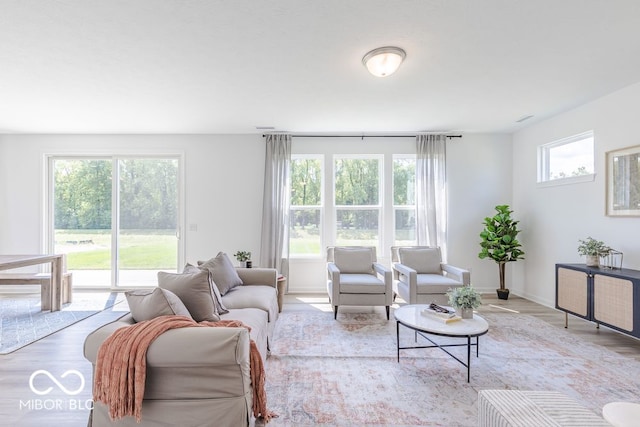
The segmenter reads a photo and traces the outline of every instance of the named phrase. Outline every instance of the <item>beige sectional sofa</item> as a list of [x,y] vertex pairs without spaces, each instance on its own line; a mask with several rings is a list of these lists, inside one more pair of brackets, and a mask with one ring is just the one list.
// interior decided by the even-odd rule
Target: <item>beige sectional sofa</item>
[[[150,345],[147,355],[147,376],[142,411],[142,423],[137,423],[134,417],[126,417],[116,421],[110,421],[108,407],[101,403],[95,403],[89,424],[94,427],[107,426],[244,426],[253,424],[250,370],[250,338],[254,340],[264,361],[266,357],[278,315],[277,292],[277,272],[274,268],[236,269],[242,283],[222,294],[222,304],[229,312],[218,316],[222,319],[240,320],[251,328],[250,334],[245,328],[219,327],[190,327],[166,331]],[[95,368],[99,346],[117,329],[135,324],[134,315],[129,314],[94,331],[85,339],[84,354]]]

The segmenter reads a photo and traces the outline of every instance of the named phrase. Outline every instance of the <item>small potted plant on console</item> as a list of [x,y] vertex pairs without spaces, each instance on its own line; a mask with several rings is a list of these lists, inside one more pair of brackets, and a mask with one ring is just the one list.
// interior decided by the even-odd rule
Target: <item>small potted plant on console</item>
[[579,239],[580,244],[578,247],[578,254],[586,256],[586,266],[593,267],[599,267],[600,261],[599,263],[600,257],[608,255],[611,251],[611,248],[605,245],[603,241],[596,240],[589,236],[586,240]]

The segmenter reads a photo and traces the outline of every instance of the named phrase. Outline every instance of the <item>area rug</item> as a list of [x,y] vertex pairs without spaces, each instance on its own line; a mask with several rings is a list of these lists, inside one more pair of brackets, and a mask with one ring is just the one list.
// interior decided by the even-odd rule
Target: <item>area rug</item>
[[111,308],[124,301],[124,294],[108,292],[85,293],[76,292],[73,297],[73,302],[62,306],[62,310],[53,312],[49,311],[41,311],[40,294],[20,295],[3,294],[0,298],[0,354],[8,354],[97,313],[103,310]]
[[[329,312],[283,312],[276,325],[273,347],[267,362],[267,392],[269,408],[279,414],[279,418],[272,420],[268,426],[477,426],[477,393],[482,389],[554,390],[566,394],[599,415],[605,403],[621,400],[640,401],[640,363],[599,346],[581,341],[564,330],[528,315],[490,312],[482,315],[491,324],[488,334],[480,338],[479,358],[473,357],[471,363],[471,383],[466,382],[466,368],[439,349],[402,350],[399,363],[396,358],[396,321],[388,321],[379,314],[340,314],[335,321]],[[414,333],[401,326],[401,343],[413,343]],[[466,346],[449,349],[460,358],[466,359]]]

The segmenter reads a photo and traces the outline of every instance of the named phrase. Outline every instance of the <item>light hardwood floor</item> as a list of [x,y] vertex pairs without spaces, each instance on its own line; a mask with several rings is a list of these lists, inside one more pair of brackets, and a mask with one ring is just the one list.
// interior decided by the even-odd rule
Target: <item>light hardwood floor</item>
[[[98,327],[119,317],[123,312],[106,312],[100,313],[8,355],[0,355],[0,426],[55,426],[78,427],[87,425],[91,393],[91,365],[83,357],[83,342],[86,335]],[[569,332],[589,342],[607,347],[613,351],[640,361],[640,341],[603,327],[597,329],[595,324],[569,316]],[[514,296],[507,301],[501,301],[491,295],[484,295],[485,306],[478,311],[490,309],[489,304],[537,317],[558,328],[564,328],[564,313]],[[70,396],[64,393],[53,381],[41,376],[39,380],[41,389],[51,386],[53,391],[43,396],[36,395],[29,386],[29,378],[36,370],[47,370],[70,390],[80,388],[77,376],[71,375],[65,379],[59,378],[63,373],[72,369],[78,370],[87,381],[79,394]],[[294,295],[285,295],[284,311],[323,311],[332,316],[331,309],[325,294],[311,295],[305,294]],[[345,307],[339,311],[377,312],[384,313],[384,307]]]

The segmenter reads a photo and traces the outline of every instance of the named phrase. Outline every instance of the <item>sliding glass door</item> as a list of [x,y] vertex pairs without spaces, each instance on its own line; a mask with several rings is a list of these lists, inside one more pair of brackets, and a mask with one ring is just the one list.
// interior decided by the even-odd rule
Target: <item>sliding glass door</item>
[[50,237],[50,247],[54,252],[67,254],[67,269],[74,273],[74,287],[106,287],[152,285],[157,284],[157,271],[176,271],[179,259],[179,158],[120,157],[98,158],[71,158],[51,157],[49,162],[51,183],[49,187]]
[[178,161],[174,159],[123,159],[118,162],[119,170],[119,179],[117,253],[117,262],[118,284],[126,286],[131,285],[157,283],[157,271],[176,271],[178,263]]

